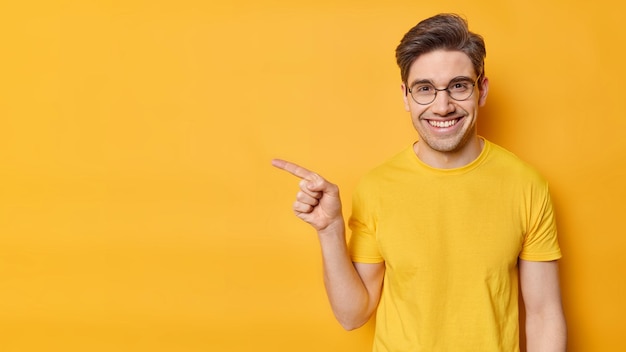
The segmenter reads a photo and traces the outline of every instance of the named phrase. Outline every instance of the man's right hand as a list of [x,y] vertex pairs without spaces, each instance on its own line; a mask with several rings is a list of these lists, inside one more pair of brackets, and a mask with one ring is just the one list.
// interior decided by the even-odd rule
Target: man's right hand
[[343,220],[340,196],[338,186],[329,182],[319,175],[311,171],[296,164],[280,159],[274,159],[271,164],[280,169],[284,170],[301,179],[300,184],[300,190],[296,196],[296,200],[293,205],[293,209],[297,217],[313,226],[318,232],[326,230],[330,225],[339,225],[343,227]]
[[297,165],[283,160],[276,159],[271,162],[276,167],[286,171],[302,179],[300,183],[300,190],[297,194],[293,209],[297,216],[311,225],[317,230],[322,252],[324,271],[324,282],[333,312],[340,323],[346,330],[351,330],[359,327],[366,323],[372,315],[376,308],[380,299],[385,269],[384,262],[371,264],[361,263],[353,263],[348,252],[345,236],[345,226],[343,218],[338,187],[315,173]]

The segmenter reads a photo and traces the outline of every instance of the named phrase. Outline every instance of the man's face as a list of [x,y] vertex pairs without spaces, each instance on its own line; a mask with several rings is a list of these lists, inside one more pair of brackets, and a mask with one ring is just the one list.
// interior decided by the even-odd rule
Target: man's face
[[[415,102],[409,93],[404,96],[405,109],[410,112],[413,124],[419,134],[420,146],[420,151],[429,153],[462,154],[468,143],[477,143],[477,134],[476,123],[478,106],[484,106],[488,88],[488,82],[486,77],[477,83],[470,98],[463,101],[451,99],[447,91],[438,91],[433,102],[425,105],[421,105]],[[450,51],[439,50],[420,55],[411,66],[407,82],[409,89],[413,89],[418,82],[429,83],[435,88],[440,89],[448,87],[451,81],[462,78],[468,79],[472,82],[476,81],[477,75],[470,59],[467,55],[459,51]],[[402,85],[403,95],[406,87]]]

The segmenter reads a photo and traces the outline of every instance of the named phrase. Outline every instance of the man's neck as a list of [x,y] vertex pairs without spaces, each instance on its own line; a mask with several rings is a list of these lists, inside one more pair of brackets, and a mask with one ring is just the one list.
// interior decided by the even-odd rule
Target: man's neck
[[448,169],[459,168],[469,164],[479,156],[483,149],[485,141],[477,136],[468,141],[461,149],[455,151],[445,152],[434,150],[424,143],[419,141],[414,144],[413,149],[417,156],[421,161],[434,168],[443,169]]

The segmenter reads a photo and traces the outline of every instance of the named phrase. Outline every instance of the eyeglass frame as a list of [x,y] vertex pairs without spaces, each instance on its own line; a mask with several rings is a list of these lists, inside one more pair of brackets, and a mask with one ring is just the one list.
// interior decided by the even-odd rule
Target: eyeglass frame
[[422,103],[418,102],[416,98],[412,94],[412,88],[408,88],[408,86],[405,86],[405,95],[410,95],[413,100],[416,103],[420,105],[428,105],[433,103],[436,99],[438,92],[443,91],[447,91],[449,98],[456,101],[465,101],[471,98],[474,92],[474,88],[476,88],[476,85],[483,75],[482,76],[482,71],[474,81],[473,80],[471,93],[464,99],[457,99],[452,96],[450,90],[450,86],[456,79],[462,77],[457,77],[452,79],[445,88],[439,89],[435,87],[431,82],[427,83],[432,86],[435,91],[433,97],[431,101],[427,103]]

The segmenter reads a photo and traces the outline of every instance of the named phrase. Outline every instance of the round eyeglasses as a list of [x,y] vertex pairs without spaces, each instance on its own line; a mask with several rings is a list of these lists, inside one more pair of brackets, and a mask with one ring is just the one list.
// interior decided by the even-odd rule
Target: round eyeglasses
[[434,85],[428,82],[417,82],[412,87],[407,89],[408,92],[416,103],[422,105],[427,105],[433,102],[436,98],[438,92],[443,91],[447,91],[449,97],[454,100],[459,101],[464,101],[468,99],[472,96],[476,84],[480,77],[480,76],[474,81],[466,77],[461,77],[453,79],[446,88],[440,89],[435,88]]

